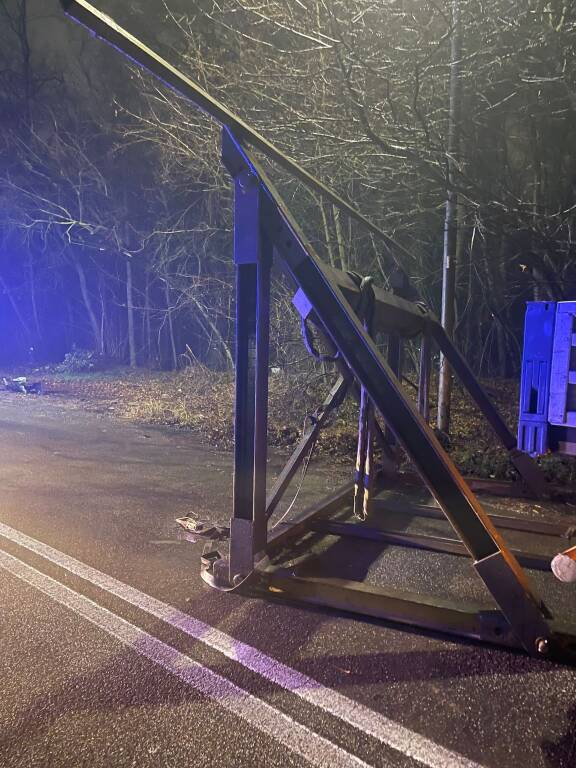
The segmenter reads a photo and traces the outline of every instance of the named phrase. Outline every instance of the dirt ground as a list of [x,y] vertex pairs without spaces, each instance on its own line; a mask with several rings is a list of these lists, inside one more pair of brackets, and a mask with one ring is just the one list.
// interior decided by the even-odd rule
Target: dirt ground
[[[192,430],[209,445],[221,449],[231,449],[233,442],[234,381],[231,373],[214,372],[200,365],[194,365],[178,372],[164,372],[119,368],[87,373],[63,373],[49,368],[26,372],[31,380],[42,380],[44,397],[54,398],[71,406],[137,423],[162,424]],[[514,473],[507,456],[477,408],[460,388],[455,387],[450,437],[439,436],[463,472],[480,477],[512,478]],[[269,444],[277,449],[288,450],[297,441],[306,421],[325,397],[335,379],[335,374],[310,373],[295,375],[272,372],[270,378]],[[357,407],[352,398],[348,398],[321,433],[315,452],[337,461],[349,459],[355,452]],[[512,430],[516,429],[518,409],[518,383],[513,380],[483,381],[485,389]],[[558,484],[576,487],[576,460],[550,455],[539,459],[548,478]],[[406,379],[405,385],[408,396],[415,396],[415,387]],[[432,402],[432,424],[435,416],[434,402]]]

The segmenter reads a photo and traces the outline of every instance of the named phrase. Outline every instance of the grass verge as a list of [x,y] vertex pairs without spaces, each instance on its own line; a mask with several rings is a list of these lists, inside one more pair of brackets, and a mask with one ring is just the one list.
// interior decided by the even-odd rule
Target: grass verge
[[[195,365],[175,373],[154,372],[119,368],[95,373],[75,374],[44,372],[32,374],[44,380],[46,395],[74,401],[87,410],[105,413],[135,422],[169,425],[193,430],[208,444],[220,449],[231,449],[233,441],[234,380],[231,373],[214,372],[200,365]],[[476,407],[457,385],[453,397],[451,433],[446,446],[454,461],[465,474],[503,479],[515,477],[507,453],[498,443],[492,431]],[[323,400],[334,379],[317,374],[294,375],[283,372],[270,375],[269,412],[269,445],[288,450],[298,439],[306,419]],[[357,407],[349,397],[321,433],[317,448],[318,454],[346,461],[355,454]],[[518,383],[510,380],[483,381],[485,389],[511,429],[516,429],[518,407]],[[576,460],[548,454],[539,460],[548,478],[559,485],[576,486]],[[406,393],[414,397],[414,388],[407,383]],[[432,424],[436,414],[432,402]]]

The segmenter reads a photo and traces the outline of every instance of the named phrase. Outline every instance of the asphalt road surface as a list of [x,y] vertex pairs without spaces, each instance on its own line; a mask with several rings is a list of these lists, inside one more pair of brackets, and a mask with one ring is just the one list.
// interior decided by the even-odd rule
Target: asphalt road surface
[[[201,545],[176,540],[174,519],[190,512],[226,521],[229,514],[231,456],[202,448],[190,433],[122,424],[45,398],[0,395],[0,767],[9,768],[36,766],[267,766],[381,766],[571,768],[576,767],[576,670],[528,659],[521,655],[412,632],[335,614],[210,592],[198,576]],[[340,469],[316,468],[305,494],[338,485]],[[432,556],[426,571],[442,573],[442,556]],[[460,580],[448,570],[448,579],[437,588],[449,592]],[[561,598],[569,605],[576,603],[576,588],[565,587]]]

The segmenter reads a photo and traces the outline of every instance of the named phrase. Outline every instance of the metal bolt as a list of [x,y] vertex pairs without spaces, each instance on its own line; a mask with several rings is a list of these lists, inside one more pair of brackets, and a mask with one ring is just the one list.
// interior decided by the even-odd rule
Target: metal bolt
[[536,641],[536,648],[537,652],[541,655],[547,655],[550,649],[550,644],[548,638],[538,638]]

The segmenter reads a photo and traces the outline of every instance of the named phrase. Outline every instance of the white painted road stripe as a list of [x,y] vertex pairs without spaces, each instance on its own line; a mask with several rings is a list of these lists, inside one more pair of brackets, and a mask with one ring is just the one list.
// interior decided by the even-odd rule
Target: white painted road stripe
[[262,652],[157,599],[150,596],[88,565],[0,522],[0,535],[41,556],[53,563],[154,616],[192,637],[311,704],[392,748],[430,768],[481,768],[478,764],[460,755],[323,685],[319,682],[270,657]]
[[317,734],[279,710],[141,629],[96,603],[5,552],[0,551],[0,567],[4,569],[73,611],[135,652],[158,665],[225,709],[297,754],[313,765],[321,767],[332,766],[339,768],[371,768],[365,762]]

